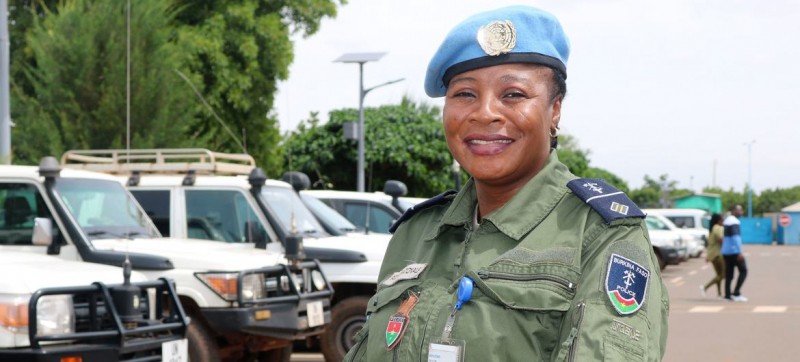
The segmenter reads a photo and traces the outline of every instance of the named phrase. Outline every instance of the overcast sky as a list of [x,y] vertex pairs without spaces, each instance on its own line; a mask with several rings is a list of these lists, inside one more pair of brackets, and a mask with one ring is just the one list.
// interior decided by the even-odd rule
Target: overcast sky
[[331,109],[358,108],[358,65],[331,62],[345,52],[388,52],[382,60],[364,65],[364,84],[366,88],[399,78],[406,80],[371,91],[364,100],[367,107],[399,103],[404,94],[418,101],[442,105],[441,99],[429,99],[422,90],[426,65],[449,29],[472,13],[523,2],[546,10],[558,16],[571,42],[572,50],[568,65],[568,93],[562,109],[561,131],[576,137],[581,148],[590,150],[591,165],[616,173],[636,189],[642,185],[645,174],[655,178],[666,173],[682,187],[698,190],[711,185],[742,190],[748,181],[748,145],[751,141],[751,176],[755,191],[800,185],[800,9],[800,1],[688,0],[652,1],[632,0],[552,1],[348,0],[335,19],[324,19],[319,32],[306,39],[295,38],[295,58],[288,81],[280,83],[275,105],[283,132],[293,130],[315,110],[325,122]]

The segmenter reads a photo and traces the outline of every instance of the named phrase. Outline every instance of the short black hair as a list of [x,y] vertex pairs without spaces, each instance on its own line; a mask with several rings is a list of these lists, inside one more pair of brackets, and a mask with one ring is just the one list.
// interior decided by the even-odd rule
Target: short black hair
[[559,98],[563,100],[566,95],[567,89],[566,82],[566,78],[564,74],[560,71],[554,68],[551,68],[552,72],[552,77],[550,87],[550,98],[551,102]]

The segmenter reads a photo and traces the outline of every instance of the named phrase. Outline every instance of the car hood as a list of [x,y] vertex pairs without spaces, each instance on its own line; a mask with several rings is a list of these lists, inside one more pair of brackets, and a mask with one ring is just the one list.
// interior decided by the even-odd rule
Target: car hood
[[287,264],[283,254],[257,248],[251,243],[229,243],[196,239],[160,238],[143,238],[130,240],[124,239],[97,239],[92,241],[93,246],[98,249],[122,252],[126,251],[160,256],[169,258],[177,269],[229,271],[235,271],[258,268],[280,264]]
[[384,256],[390,239],[390,235],[377,234],[359,235],[349,235],[341,236],[318,238],[303,238],[303,244],[307,247],[313,247],[354,251],[359,252],[364,254],[368,261],[374,261],[381,262]]
[[[59,257],[21,252],[16,252],[4,250],[0,256],[0,275],[13,277],[0,278],[0,293],[19,294],[30,294],[41,288],[72,286],[85,286],[95,282],[102,282],[108,284],[121,284],[123,280],[123,268],[105,265],[60,259]],[[142,274],[134,271],[131,275],[131,282],[147,281],[146,277]]]

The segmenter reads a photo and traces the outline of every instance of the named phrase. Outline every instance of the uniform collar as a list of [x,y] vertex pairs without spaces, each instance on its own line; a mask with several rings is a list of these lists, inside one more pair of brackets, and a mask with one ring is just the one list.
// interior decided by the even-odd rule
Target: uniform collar
[[[497,229],[511,238],[519,240],[543,220],[568,191],[566,184],[575,177],[558,159],[556,152],[551,152],[542,170],[535,176],[510,200],[504,205],[482,219],[490,221]],[[424,239],[433,239],[444,230],[446,226],[462,226],[472,223],[473,214],[477,199],[474,181],[470,179],[458,193],[443,216],[436,231]]]

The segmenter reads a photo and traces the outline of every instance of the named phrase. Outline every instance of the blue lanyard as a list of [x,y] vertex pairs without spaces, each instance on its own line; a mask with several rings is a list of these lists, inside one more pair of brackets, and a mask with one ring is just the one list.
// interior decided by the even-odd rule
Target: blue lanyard
[[471,298],[474,287],[474,280],[466,276],[461,278],[457,292],[457,300],[452,311],[449,316],[445,326],[442,338],[446,339],[450,339],[450,338],[455,320],[456,312],[460,310]]

